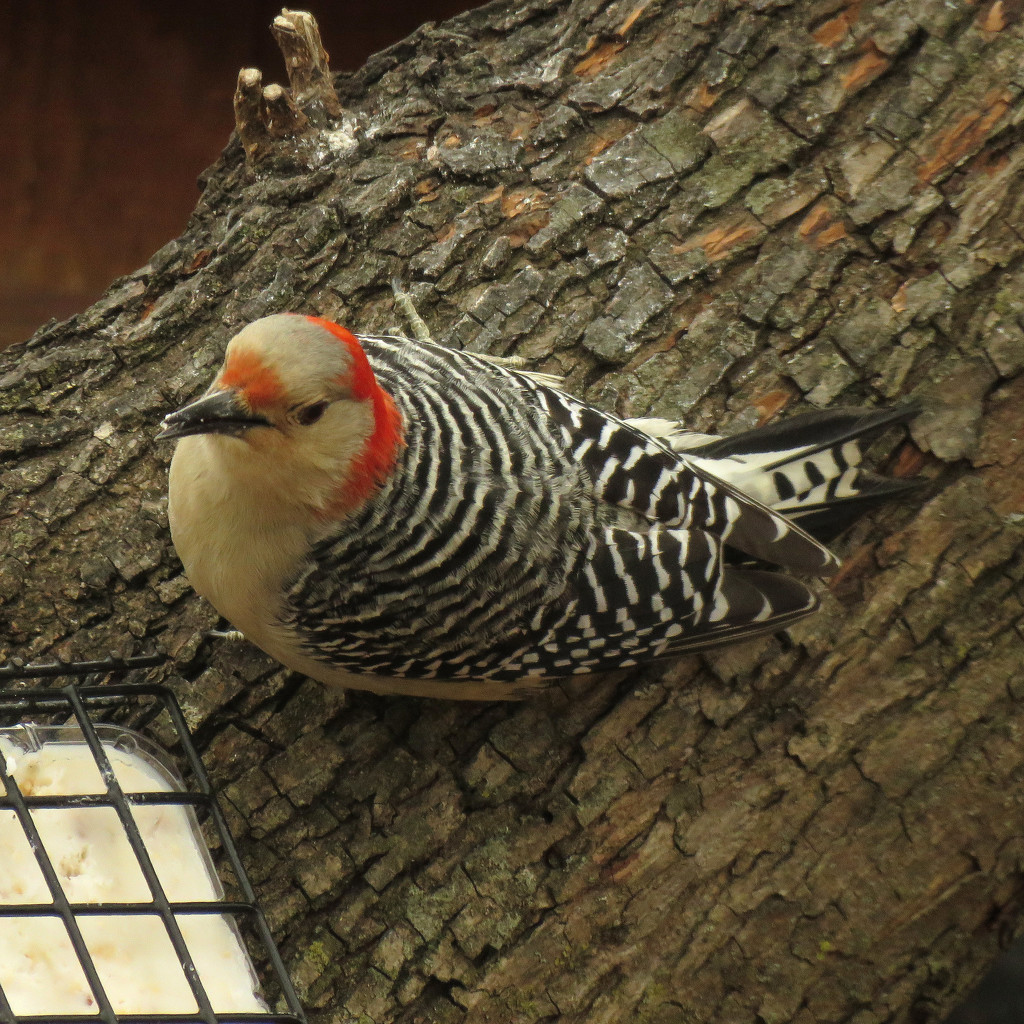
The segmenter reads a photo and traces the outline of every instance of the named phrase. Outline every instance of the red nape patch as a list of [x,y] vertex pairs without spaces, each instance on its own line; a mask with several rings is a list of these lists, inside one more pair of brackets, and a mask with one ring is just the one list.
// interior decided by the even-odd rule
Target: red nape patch
[[349,387],[354,397],[360,400],[371,398],[375,392],[380,390],[366,355],[356,337],[347,329],[330,321],[308,315],[307,320],[326,330],[338,340],[347,350],[351,358],[351,379],[342,382],[344,386]]
[[309,316],[308,320],[328,331],[346,348],[351,358],[350,379],[343,382],[357,400],[371,401],[374,415],[374,429],[366,441],[363,450],[352,462],[348,479],[338,491],[327,512],[328,516],[339,516],[362,503],[384,479],[394,465],[401,440],[402,424],[401,416],[392,399],[379,385],[364,351],[357,338],[345,328],[321,318]]
[[281,404],[284,398],[284,391],[277,373],[270,367],[266,366],[258,356],[251,352],[242,350],[229,355],[228,360],[219,378],[219,384],[222,388],[236,390],[242,395],[249,406],[253,408],[265,408]]

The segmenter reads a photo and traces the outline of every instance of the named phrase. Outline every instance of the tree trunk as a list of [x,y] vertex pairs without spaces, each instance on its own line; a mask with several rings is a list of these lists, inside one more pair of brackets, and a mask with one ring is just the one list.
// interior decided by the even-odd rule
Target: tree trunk
[[[300,111],[244,76],[238,97],[241,132],[210,171],[189,229],[87,311],[2,356],[0,658],[164,648],[174,661],[154,674],[182,698],[313,1021],[536,1022],[921,1022],[941,1019],[1015,933],[1024,889],[1024,594],[1024,330],[1022,26],[1017,3],[926,0],[916,3],[508,0],[419,32],[339,81],[340,115],[305,81]],[[823,612],[787,634],[656,669],[564,685],[522,705],[469,705],[334,692],[280,670],[254,648],[203,638],[216,616],[190,591],[171,546],[163,507],[170,450],[152,441],[159,418],[206,387],[229,336],[248,320],[279,310],[314,311],[370,333],[400,324],[388,283],[403,278],[438,341],[525,359],[619,414],[679,416],[699,430],[740,427],[808,406],[922,402],[910,444],[884,450],[890,471],[927,478],[920,500],[873,517],[838,543],[847,565],[824,595]]]

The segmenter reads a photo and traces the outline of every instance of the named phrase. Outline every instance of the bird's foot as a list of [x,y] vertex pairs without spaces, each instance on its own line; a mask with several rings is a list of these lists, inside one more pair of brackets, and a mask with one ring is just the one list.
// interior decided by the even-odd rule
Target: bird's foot
[[396,305],[401,312],[412,331],[413,337],[418,341],[425,344],[434,344],[428,327],[416,309],[411,294],[405,290],[400,279],[396,276],[391,283]]
[[244,634],[240,631],[236,629],[228,629],[224,630],[216,629],[206,631],[205,636],[212,639],[221,639],[233,642],[243,641],[246,639]]

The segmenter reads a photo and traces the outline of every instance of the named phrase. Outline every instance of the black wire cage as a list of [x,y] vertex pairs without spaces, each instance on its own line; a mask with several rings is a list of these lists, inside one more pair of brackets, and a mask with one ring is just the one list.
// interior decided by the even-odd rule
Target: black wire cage
[[[251,1022],[306,1024],[306,1020],[193,742],[180,706],[167,688],[145,684],[110,684],[0,690],[0,735],[40,735],[80,744],[102,781],[91,792],[41,795],[23,792],[4,754],[0,751],[0,812],[9,827],[18,822],[50,894],[31,902],[0,902],[0,924],[22,929],[29,920],[47,919],[49,928],[63,928],[88,986],[88,1009],[80,1014],[13,1007],[0,979],[0,1023],[9,1024],[67,1024],[77,1020],[116,1024],[184,1024],[188,1022],[247,1024]],[[61,874],[40,832],[40,812],[105,807],[115,812],[151,898],[122,902],[71,902],[61,881]],[[173,952],[171,967],[180,970],[195,1005],[185,1012],[117,1010],[87,936],[97,919],[106,919],[109,928],[142,916],[161,922]],[[215,898],[169,900],[133,808],[172,807],[189,818],[214,875]],[[212,915],[227,923],[255,971],[253,989],[265,1012],[216,1008],[185,934],[189,922],[202,915]],[[164,791],[125,791],[112,764],[111,736],[128,735],[150,741],[173,762],[166,766],[175,786]],[[54,664],[20,672],[20,676],[67,676],[67,666]],[[124,927],[126,949],[115,954],[127,964],[132,956],[130,928]],[[0,677],[15,678],[22,665],[6,666]],[[110,663],[96,662],[92,670],[110,669]],[[0,850],[0,872],[10,852]],[[143,667],[123,662],[125,668]]]

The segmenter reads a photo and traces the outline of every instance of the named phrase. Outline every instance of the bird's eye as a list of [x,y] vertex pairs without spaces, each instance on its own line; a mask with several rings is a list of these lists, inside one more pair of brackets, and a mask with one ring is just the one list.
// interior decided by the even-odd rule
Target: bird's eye
[[318,401],[299,410],[296,417],[298,422],[302,425],[310,425],[318,421],[323,415],[328,405],[327,401]]

